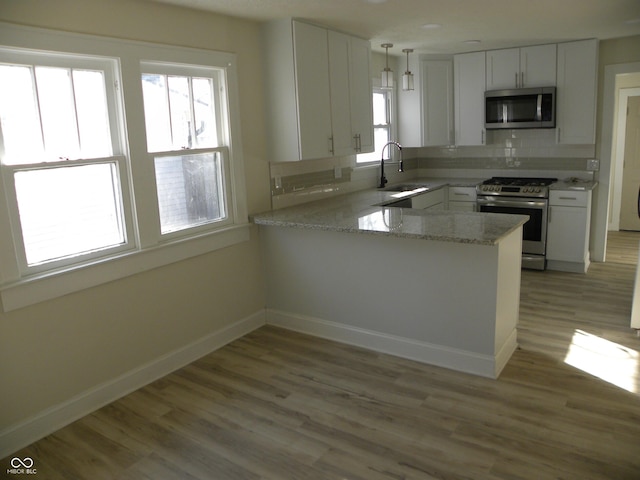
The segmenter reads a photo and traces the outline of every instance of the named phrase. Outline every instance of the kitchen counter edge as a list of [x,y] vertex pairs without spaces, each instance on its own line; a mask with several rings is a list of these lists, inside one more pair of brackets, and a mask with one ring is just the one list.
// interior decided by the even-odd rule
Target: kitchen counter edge
[[[402,193],[379,189],[368,189],[277,210],[252,215],[251,219],[256,225],[308,229],[361,234],[390,236],[395,237],[483,245],[495,245],[528,220],[528,216],[474,212],[458,212],[442,210],[425,210],[391,207],[387,207],[381,204],[393,201]],[[470,179],[416,179],[409,183],[424,185],[427,189],[420,193],[426,193],[448,186],[474,186],[480,182]],[[388,225],[395,216],[395,225]]]

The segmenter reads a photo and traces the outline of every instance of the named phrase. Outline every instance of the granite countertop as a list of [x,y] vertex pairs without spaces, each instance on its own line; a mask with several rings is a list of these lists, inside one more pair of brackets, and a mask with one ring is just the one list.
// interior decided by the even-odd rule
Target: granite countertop
[[422,186],[418,193],[373,189],[337,196],[332,198],[254,215],[252,219],[257,225],[301,228],[364,234],[371,234],[439,241],[485,245],[495,245],[503,238],[528,220],[527,216],[521,215],[435,210],[424,210],[407,208],[389,207],[380,204],[439,189],[446,185],[461,186],[474,186],[480,182],[473,179],[417,179],[406,183]]
[[562,190],[585,191],[593,191],[599,182],[593,181],[583,180],[576,178],[570,178],[553,183],[549,187],[550,190]]

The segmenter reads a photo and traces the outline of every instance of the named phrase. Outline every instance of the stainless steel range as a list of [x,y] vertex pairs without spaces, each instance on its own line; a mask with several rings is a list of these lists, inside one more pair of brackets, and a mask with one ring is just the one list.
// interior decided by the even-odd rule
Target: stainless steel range
[[549,186],[558,180],[554,178],[534,178],[494,177],[477,186],[477,211],[484,212],[528,215],[531,219],[523,225],[523,244],[522,267],[531,269],[544,270],[546,266],[546,244]]

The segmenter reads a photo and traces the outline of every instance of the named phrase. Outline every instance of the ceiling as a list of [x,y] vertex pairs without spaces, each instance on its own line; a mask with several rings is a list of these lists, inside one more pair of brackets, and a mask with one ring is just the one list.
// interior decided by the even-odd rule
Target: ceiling
[[[557,42],[588,38],[606,39],[640,34],[640,0],[148,0],[154,2],[171,4],[259,21],[290,17],[301,18],[371,40],[373,50],[384,51],[380,46],[384,42],[395,44],[388,54],[402,55],[402,48],[413,48],[418,53],[445,54]],[[435,29],[424,26],[433,24],[441,25]],[[464,43],[469,41],[480,41],[480,43]]]

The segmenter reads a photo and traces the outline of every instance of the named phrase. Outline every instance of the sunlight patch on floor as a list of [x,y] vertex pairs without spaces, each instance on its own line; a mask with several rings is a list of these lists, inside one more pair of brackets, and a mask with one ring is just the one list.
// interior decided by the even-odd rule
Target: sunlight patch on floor
[[638,383],[639,377],[638,373],[640,357],[640,353],[635,350],[610,341],[581,330],[575,330],[569,350],[565,358],[565,363],[628,391],[634,393],[639,393]]

